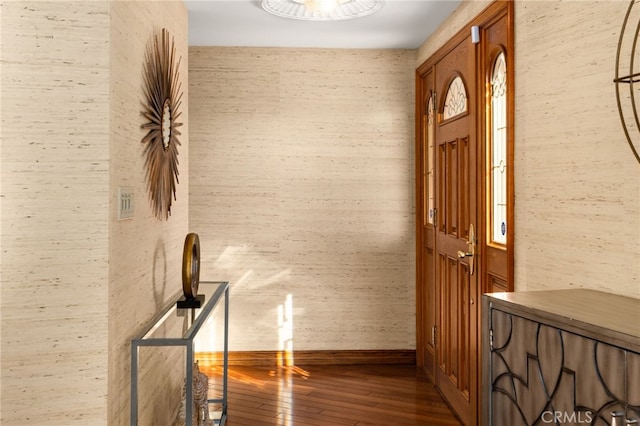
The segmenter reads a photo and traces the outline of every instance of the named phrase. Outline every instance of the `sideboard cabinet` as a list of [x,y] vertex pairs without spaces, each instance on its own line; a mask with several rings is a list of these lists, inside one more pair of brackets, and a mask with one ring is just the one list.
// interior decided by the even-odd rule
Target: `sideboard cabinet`
[[567,425],[635,425],[634,420],[640,421],[640,300],[591,290],[577,289],[488,294],[483,296],[483,343],[482,356],[483,372],[482,413],[483,425],[502,426]]

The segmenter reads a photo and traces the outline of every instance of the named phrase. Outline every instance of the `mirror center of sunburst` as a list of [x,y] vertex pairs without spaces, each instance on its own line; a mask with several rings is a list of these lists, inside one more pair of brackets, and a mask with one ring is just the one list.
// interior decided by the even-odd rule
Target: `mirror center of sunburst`
[[168,97],[164,102],[162,112],[162,117],[161,130],[163,146],[166,151],[170,145],[171,137],[171,103]]

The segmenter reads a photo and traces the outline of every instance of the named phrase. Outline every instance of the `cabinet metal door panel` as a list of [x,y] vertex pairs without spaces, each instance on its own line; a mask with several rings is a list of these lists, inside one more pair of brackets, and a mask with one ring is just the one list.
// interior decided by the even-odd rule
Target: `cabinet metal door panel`
[[490,352],[490,392],[491,424],[496,426],[558,424],[577,424],[610,425],[612,411],[625,411],[628,418],[640,418],[640,354],[546,325],[493,308],[490,312],[490,322],[493,338],[493,346]]

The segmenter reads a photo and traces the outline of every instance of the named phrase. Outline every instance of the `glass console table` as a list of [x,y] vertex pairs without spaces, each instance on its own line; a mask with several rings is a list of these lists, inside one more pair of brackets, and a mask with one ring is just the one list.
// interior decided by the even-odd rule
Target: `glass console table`
[[[194,341],[197,335],[215,315],[222,315],[221,309],[216,309],[220,302],[224,301],[223,337],[222,368],[222,383],[219,397],[207,399],[208,403],[220,407],[210,424],[221,425],[226,424],[228,373],[228,348],[229,282],[200,282],[197,293],[206,297],[201,308],[192,308],[180,309],[175,306],[182,294],[176,296],[164,310],[160,312],[145,331],[131,341],[131,426],[137,426],[139,419],[139,397],[141,392],[140,381],[143,377],[152,381],[154,386],[148,386],[149,389],[173,388],[169,390],[175,395],[175,378],[173,384],[160,373],[153,371],[157,364],[163,364],[171,368],[172,363],[182,365],[178,360],[184,357],[184,378],[180,374],[180,382],[184,384],[184,396],[180,396],[184,415],[184,425],[189,426],[198,426],[193,424],[193,405]],[[170,355],[145,353],[144,360],[141,360],[141,347],[164,347]],[[165,394],[161,402],[150,403],[151,408],[167,405],[167,398]],[[175,375],[175,369],[166,376]],[[172,348],[179,348],[178,355]],[[186,356],[182,355],[186,349]]]

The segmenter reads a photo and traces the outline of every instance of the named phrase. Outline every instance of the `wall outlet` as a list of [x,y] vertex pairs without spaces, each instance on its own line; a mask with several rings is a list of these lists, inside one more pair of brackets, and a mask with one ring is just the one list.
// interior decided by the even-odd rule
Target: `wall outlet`
[[125,220],[133,218],[134,208],[134,195],[133,188],[129,187],[119,187],[118,192],[118,220]]

